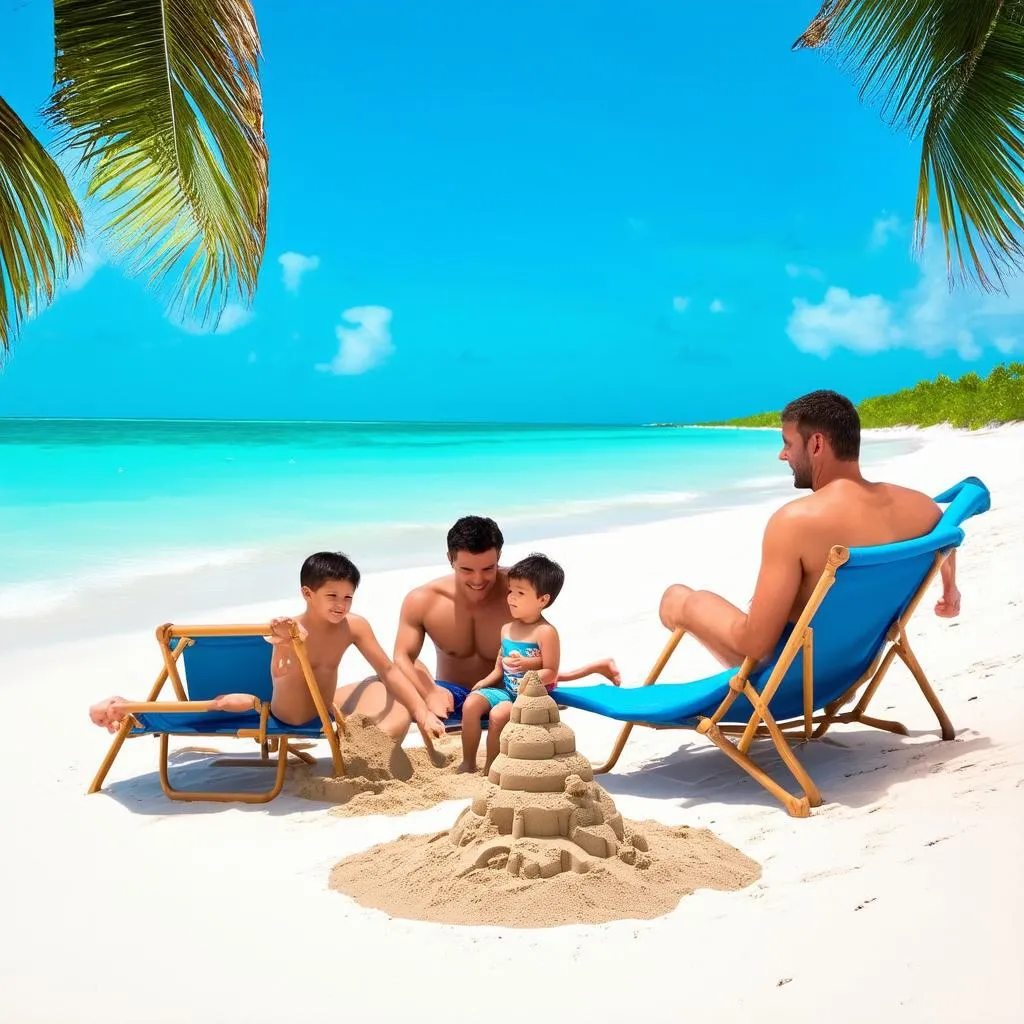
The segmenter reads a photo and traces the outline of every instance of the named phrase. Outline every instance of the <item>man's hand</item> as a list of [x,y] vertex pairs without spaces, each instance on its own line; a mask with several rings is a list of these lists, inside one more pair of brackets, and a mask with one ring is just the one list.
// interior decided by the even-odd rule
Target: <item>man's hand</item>
[[300,639],[305,640],[308,636],[308,632],[304,626],[292,617],[277,617],[271,621],[271,643],[291,642],[291,630],[293,625],[297,626]]
[[940,617],[945,618],[952,618],[957,616],[960,612],[961,600],[961,595],[957,587],[953,587],[945,589],[943,595],[935,605],[935,614]]
[[444,720],[454,709],[454,695],[446,688],[435,686],[425,699],[425,703],[428,711],[439,718]]
[[428,748],[432,746],[433,740],[443,738],[445,734],[445,728],[441,721],[429,710],[425,710],[415,716],[414,720]]

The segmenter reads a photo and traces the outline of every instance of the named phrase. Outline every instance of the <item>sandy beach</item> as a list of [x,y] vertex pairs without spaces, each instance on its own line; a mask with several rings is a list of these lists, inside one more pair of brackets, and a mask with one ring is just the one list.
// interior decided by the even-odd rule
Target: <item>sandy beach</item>
[[[88,722],[87,704],[110,693],[144,696],[160,665],[152,631],[117,632],[83,641],[0,653],[0,689],[9,735],[0,749],[4,951],[0,958],[0,1020],[7,1022],[109,1022],[401,1020],[520,1022],[538,1011],[568,1020],[709,1021],[1017,1021],[1021,1017],[1016,926],[1024,917],[1024,546],[1024,425],[970,433],[937,428],[916,432],[922,447],[885,465],[866,462],[864,471],[936,493],[968,475],[980,476],[992,492],[992,510],[968,523],[958,566],[964,607],[958,620],[939,620],[927,600],[912,622],[914,646],[957,730],[955,741],[941,742],[934,717],[906,670],[894,667],[873,708],[908,725],[909,738],[849,725],[798,751],[826,800],[807,820],[795,819],[700,735],[637,729],[615,771],[598,779],[628,818],[709,830],[761,866],[756,882],[737,891],[698,890],[661,918],[533,929],[426,924],[367,910],[329,888],[331,870],[342,858],[387,840],[449,828],[466,801],[451,801],[400,816],[333,814],[329,803],[302,798],[293,782],[269,805],[171,804],[159,790],[154,740],[128,742],[100,795],[84,794],[111,738]],[[614,655],[629,686],[645,675],[667,637],[655,614],[660,593],[672,581],[716,589],[744,605],[752,592],[764,521],[783,498],[720,512],[505,548],[506,564],[535,548],[563,563],[567,583],[552,613],[567,665]],[[410,587],[447,567],[367,573],[355,603],[390,651],[401,598]],[[618,725],[578,711],[565,711],[580,752],[597,761],[608,751]],[[297,609],[297,597],[226,608],[205,621],[256,622]],[[686,640],[662,678],[686,679],[717,669],[710,657]],[[341,666],[343,682],[364,677],[368,666],[352,651]],[[186,752],[172,760],[190,787],[203,781]],[[527,1004],[511,997],[524,978],[532,988]],[[167,608],[167,620],[190,621],[189,608]],[[774,774],[781,769],[766,749],[754,750]]]

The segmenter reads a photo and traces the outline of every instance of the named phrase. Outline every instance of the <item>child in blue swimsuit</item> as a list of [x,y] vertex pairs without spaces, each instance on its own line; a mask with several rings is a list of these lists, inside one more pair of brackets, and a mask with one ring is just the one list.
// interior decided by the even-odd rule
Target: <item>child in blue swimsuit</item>
[[552,604],[562,588],[565,573],[558,564],[541,554],[530,554],[508,570],[508,605],[513,619],[502,627],[501,648],[492,672],[473,687],[462,708],[463,761],[459,768],[461,772],[475,772],[483,714],[489,715],[485,775],[498,752],[501,730],[510,719],[512,703],[518,694],[520,682],[527,671],[536,671],[550,692],[557,683],[560,655],[558,632],[541,614]]

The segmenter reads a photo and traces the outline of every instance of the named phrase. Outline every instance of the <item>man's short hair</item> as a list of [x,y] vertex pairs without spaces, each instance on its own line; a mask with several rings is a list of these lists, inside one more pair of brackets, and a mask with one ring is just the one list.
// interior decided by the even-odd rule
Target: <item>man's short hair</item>
[[312,554],[305,559],[300,571],[300,585],[315,591],[329,581],[338,581],[351,582],[354,588],[358,587],[360,580],[360,572],[353,562],[343,553],[323,551]]
[[528,582],[533,588],[538,597],[549,596],[549,606],[553,604],[561,590],[564,582],[564,571],[561,566],[543,554],[534,553],[515,563],[508,571],[508,579]]
[[453,557],[460,551],[466,551],[471,554],[482,554],[494,548],[500,555],[503,545],[503,535],[496,522],[490,518],[471,515],[462,517],[455,522],[447,533],[447,547],[449,556]]
[[805,441],[812,433],[819,432],[827,439],[837,459],[841,461],[856,461],[860,455],[861,428],[859,414],[854,404],[846,397],[832,390],[823,389],[808,393],[788,403],[781,413],[781,423],[794,422]]

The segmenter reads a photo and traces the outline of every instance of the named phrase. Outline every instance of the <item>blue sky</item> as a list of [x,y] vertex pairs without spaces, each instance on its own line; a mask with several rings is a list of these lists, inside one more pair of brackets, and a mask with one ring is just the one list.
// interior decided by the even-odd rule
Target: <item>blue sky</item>
[[[942,373],[984,372],[1023,347],[1013,332],[1024,303],[1019,286],[1003,297],[947,288],[941,251],[915,263],[909,251],[919,148],[858,102],[854,84],[820,55],[789,47],[818,7],[817,0],[721,5],[585,0],[482,4],[477,0],[379,0],[372,4],[263,2],[256,3],[265,55],[263,86],[271,168],[269,235],[258,293],[250,310],[228,309],[218,334],[192,334],[166,319],[160,300],[105,259],[100,238],[91,240],[86,265],[52,305],[25,328],[0,378],[0,415],[639,422],[720,417],[772,408],[813,387],[835,387],[857,399]],[[0,0],[0,93],[37,129],[53,66],[50,3]]]

